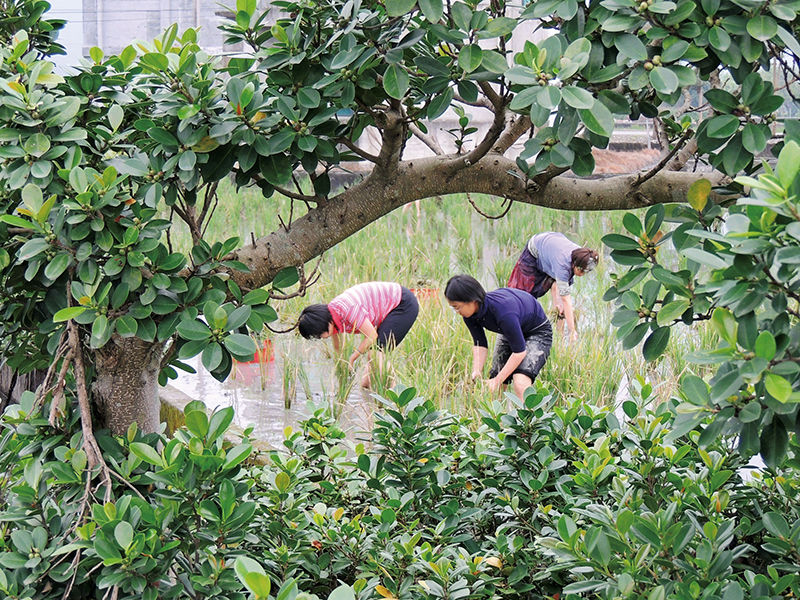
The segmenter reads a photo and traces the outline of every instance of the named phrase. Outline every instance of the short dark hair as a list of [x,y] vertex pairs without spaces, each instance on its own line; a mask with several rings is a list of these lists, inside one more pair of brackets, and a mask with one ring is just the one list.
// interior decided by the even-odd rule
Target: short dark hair
[[585,247],[574,249],[571,255],[572,263],[573,266],[578,268],[585,272],[593,270],[597,264],[599,258],[597,252]]
[[307,306],[301,313],[298,322],[298,330],[302,337],[309,339],[320,338],[321,335],[329,330],[329,325],[334,321],[327,304],[320,303]]
[[486,296],[486,292],[482,285],[474,278],[468,275],[456,275],[448,280],[444,293],[445,297],[450,301],[455,302],[470,302],[475,301],[482,305]]

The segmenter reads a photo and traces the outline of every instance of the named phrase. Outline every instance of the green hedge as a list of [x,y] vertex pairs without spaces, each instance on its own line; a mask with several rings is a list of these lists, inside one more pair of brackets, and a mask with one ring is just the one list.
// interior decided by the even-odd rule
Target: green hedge
[[797,471],[764,472],[747,482],[733,440],[726,438],[698,447],[699,431],[671,440],[675,403],[653,406],[650,386],[636,382],[637,397],[618,414],[580,402],[565,407],[544,389],[530,392],[523,403],[509,397],[510,409],[497,402],[482,412],[482,423],[441,412],[410,388],[397,388],[381,401],[369,439],[354,445],[322,408],[297,431],[286,430],[285,451],[271,454],[266,466],[249,466],[253,451],[248,439],[232,448],[222,438],[234,415],[230,407],[208,415],[200,402],[186,406],[186,426],[170,438],[131,429],[125,438],[96,433],[110,472],[87,465],[78,415],[66,414],[64,427],[48,423],[49,406],[37,407],[31,395],[5,413],[0,451],[3,472],[0,550],[0,591],[7,598],[182,598],[205,599],[382,598],[606,598],[702,600],[782,597],[800,592],[800,522]]

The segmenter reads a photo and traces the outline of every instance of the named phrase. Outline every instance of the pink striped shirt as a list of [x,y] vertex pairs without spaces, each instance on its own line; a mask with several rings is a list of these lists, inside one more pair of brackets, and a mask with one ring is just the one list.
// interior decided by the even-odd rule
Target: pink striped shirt
[[366,319],[369,319],[373,326],[377,329],[391,310],[397,307],[401,300],[402,289],[400,284],[391,282],[369,282],[353,286],[329,302],[328,306],[337,332],[353,333],[358,331]]

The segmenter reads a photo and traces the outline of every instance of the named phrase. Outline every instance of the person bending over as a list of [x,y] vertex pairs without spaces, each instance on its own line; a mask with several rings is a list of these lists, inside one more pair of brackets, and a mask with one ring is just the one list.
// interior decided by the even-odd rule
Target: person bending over
[[516,264],[508,281],[507,287],[527,291],[536,298],[543,297],[550,289],[558,315],[557,320],[559,331],[563,331],[562,319],[566,321],[570,340],[576,340],[578,336],[576,328],[571,297],[571,289],[575,276],[582,276],[595,268],[598,262],[598,253],[588,248],[578,246],[561,233],[553,232],[544,232],[531,237]]
[[[418,301],[410,290],[397,283],[387,282],[369,282],[353,286],[326,304],[315,304],[307,306],[301,313],[298,324],[299,333],[306,339],[331,338],[334,349],[338,354],[342,346],[339,334],[360,332],[364,336],[349,358],[350,367],[354,369],[356,360],[362,355],[367,354],[367,368],[361,382],[363,387],[370,387],[371,348],[375,345],[382,351],[390,349],[400,343],[416,320],[419,310]],[[380,352],[378,358],[380,369],[384,360]]]
[[499,334],[496,341],[488,385],[491,391],[497,391],[501,386],[512,383],[515,394],[522,400],[525,389],[531,386],[548,358],[552,344],[552,327],[538,301],[529,293],[517,289],[501,288],[487,293],[477,280],[467,275],[456,275],[448,281],[444,294],[450,306],[462,317],[474,341],[472,380],[480,378],[488,355],[488,347],[485,329]]

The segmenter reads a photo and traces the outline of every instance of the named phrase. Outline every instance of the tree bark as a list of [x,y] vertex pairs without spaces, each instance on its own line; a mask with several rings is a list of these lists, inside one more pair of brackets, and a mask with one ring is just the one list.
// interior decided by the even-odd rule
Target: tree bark
[[147,342],[138,338],[121,338],[115,335],[104,347],[94,352],[96,373],[96,379],[92,389],[94,402],[98,410],[98,428],[107,427],[115,434],[124,435],[132,422],[136,422],[140,430],[149,433],[158,431],[160,426],[160,413],[158,377],[164,345],[158,342]]
[[[282,268],[301,265],[318,256],[366,226],[401,206],[413,201],[447,194],[480,193],[534,205],[565,210],[598,211],[633,209],[663,203],[685,202],[690,185],[701,177],[711,180],[712,185],[719,185],[725,177],[719,172],[704,174],[662,171],[639,186],[637,174],[623,175],[600,179],[583,179],[560,176],[541,182],[528,178],[520,172],[514,161],[492,152],[474,164],[463,163],[467,158],[456,159],[452,156],[427,158],[401,162],[393,175],[373,173],[362,181],[312,209],[305,216],[235,252],[234,258],[249,266],[251,273],[234,272],[230,273],[242,289],[250,290],[267,285]],[[720,200],[712,192],[712,199]]]

